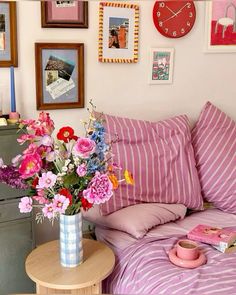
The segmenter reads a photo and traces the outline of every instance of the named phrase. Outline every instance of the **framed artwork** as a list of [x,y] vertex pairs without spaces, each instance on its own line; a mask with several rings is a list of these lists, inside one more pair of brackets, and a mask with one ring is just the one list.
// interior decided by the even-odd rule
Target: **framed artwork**
[[150,67],[149,80],[149,84],[171,84],[173,79],[173,67],[174,49],[172,48],[151,48],[150,53]]
[[35,58],[36,80],[36,89],[37,109],[40,110],[56,109],[79,108],[84,107],[84,44],[80,43],[35,43]]
[[54,1],[41,1],[41,23],[42,27],[49,28],[88,28],[88,2],[86,1],[68,0],[70,1],[58,1],[52,0]]
[[220,1],[207,1],[206,6],[206,51],[213,52],[236,52],[236,0],[222,0]]
[[138,40],[139,18],[139,6],[135,4],[128,4],[113,2],[101,2],[99,8],[99,61],[102,62],[132,63],[136,63],[138,60]]
[[16,2],[12,2],[2,1],[0,3],[0,67],[8,67],[12,66],[17,67],[18,65],[17,41],[17,35],[16,12]]

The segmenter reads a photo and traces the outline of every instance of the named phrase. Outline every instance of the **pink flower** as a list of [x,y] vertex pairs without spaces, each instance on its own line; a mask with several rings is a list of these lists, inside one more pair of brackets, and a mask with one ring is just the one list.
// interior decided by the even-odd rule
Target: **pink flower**
[[84,190],[83,193],[84,198],[85,198],[90,202],[88,203],[96,204],[100,204],[105,202],[109,200],[113,194],[112,190],[113,186],[111,182],[106,174],[101,174],[100,172],[96,172],[95,176],[94,176],[89,185],[88,189]]
[[28,148],[23,151],[24,156],[25,155],[28,154],[32,154],[36,153],[36,152],[38,148],[38,146],[36,144],[32,143],[28,146]]
[[79,138],[76,143],[73,149],[74,154],[83,158],[87,158],[94,152],[96,147],[96,143],[92,140],[88,138]]
[[42,166],[42,161],[40,156],[36,153],[35,154],[31,154],[27,155],[24,156],[22,161],[19,167],[19,173],[20,173],[22,178],[27,178],[31,177],[35,174],[39,172]]
[[18,154],[18,155],[14,157],[11,161],[13,166],[16,167],[19,165],[22,159],[22,155]]
[[76,171],[79,176],[81,177],[85,176],[87,172],[87,168],[85,163],[84,163],[80,165],[79,165]]
[[47,204],[48,202],[48,200],[44,197],[42,197],[37,195],[32,197],[32,198],[40,204],[42,205],[43,204]]
[[42,189],[49,188],[53,187],[56,182],[57,178],[57,175],[54,174],[50,171],[46,172],[48,173],[42,173],[42,175],[39,179],[38,185],[35,187],[38,189]]
[[53,141],[54,142],[52,137],[48,135],[45,135],[41,138],[40,143],[40,144],[46,146],[51,147],[53,145]]
[[49,162],[53,162],[56,158],[56,153],[54,151],[50,151],[52,152],[47,153],[46,158],[47,161]]
[[38,195],[31,197],[35,200],[40,204],[48,204],[49,202],[49,201],[45,196],[44,190],[43,189],[39,189],[38,191],[37,189],[37,194]]
[[18,209],[19,207],[21,213],[28,213],[32,211],[32,199],[28,197],[24,197],[22,198],[21,199],[21,200],[18,206]]
[[70,201],[66,196],[58,194],[57,193],[54,197],[53,201],[52,205],[53,203],[54,212],[63,213],[61,214],[65,213],[65,211],[69,205]]
[[20,136],[17,140],[19,143],[21,145],[25,143],[27,141],[33,142],[35,138],[35,135],[31,134],[24,134]]
[[44,216],[50,219],[54,218],[55,214],[54,208],[52,203],[48,204],[46,204],[42,210]]

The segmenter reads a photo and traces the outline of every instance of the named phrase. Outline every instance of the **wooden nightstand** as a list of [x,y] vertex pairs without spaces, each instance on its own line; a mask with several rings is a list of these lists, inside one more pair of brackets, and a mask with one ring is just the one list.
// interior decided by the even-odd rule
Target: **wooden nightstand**
[[88,239],[83,239],[84,261],[79,267],[71,268],[62,267],[60,263],[60,258],[59,241],[54,241],[44,244],[33,250],[27,258],[25,265],[27,274],[36,284],[37,295],[38,294],[101,294],[101,282],[112,272],[115,262],[115,257],[111,249],[104,244],[100,242]]

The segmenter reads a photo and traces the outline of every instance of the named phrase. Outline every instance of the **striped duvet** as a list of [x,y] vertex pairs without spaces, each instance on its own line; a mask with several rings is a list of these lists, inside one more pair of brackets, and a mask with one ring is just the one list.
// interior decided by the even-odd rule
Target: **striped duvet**
[[[104,284],[104,290],[106,293],[121,294],[161,294],[170,295],[175,294],[179,295],[196,294],[201,295],[214,294],[227,294],[231,295],[236,294],[236,253],[230,254],[223,254],[214,249],[210,246],[205,244],[201,244],[201,248],[207,257],[207,261],[206,265],[193,269],[186,269],[175,266],[169,261],[168,252],[179,238],[187,237],[182,232],[188,232],[189,228],[194,226],[201,221],[220,226],[220,221],[223,221],[222,226],[235,226],[236,215],[230,214],[226,214],[224,219],[223,212],[211,211],[204,221],[204,212],[198,214],[188,217],[181,221],[164,225],[151,231],[147,236],[142,239],[136,241],[122,250],[117,251],[117,262],[114,271]],[[166,231],[166,235],[161,234]],[[218,217],[218,223],[215,221]]]

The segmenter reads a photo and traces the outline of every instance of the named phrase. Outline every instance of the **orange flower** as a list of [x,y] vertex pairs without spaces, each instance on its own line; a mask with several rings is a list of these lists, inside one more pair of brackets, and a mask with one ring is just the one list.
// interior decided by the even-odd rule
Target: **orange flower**
[[119,185],[117,177],[113,174],[111,174],[110,173],[109,178],[112,183],[113,187],[114,190],[118,188]]
[[124,171],[124,176],[127,184],[135,185],[134,184],[134,179],[132,174],[127,170]]

